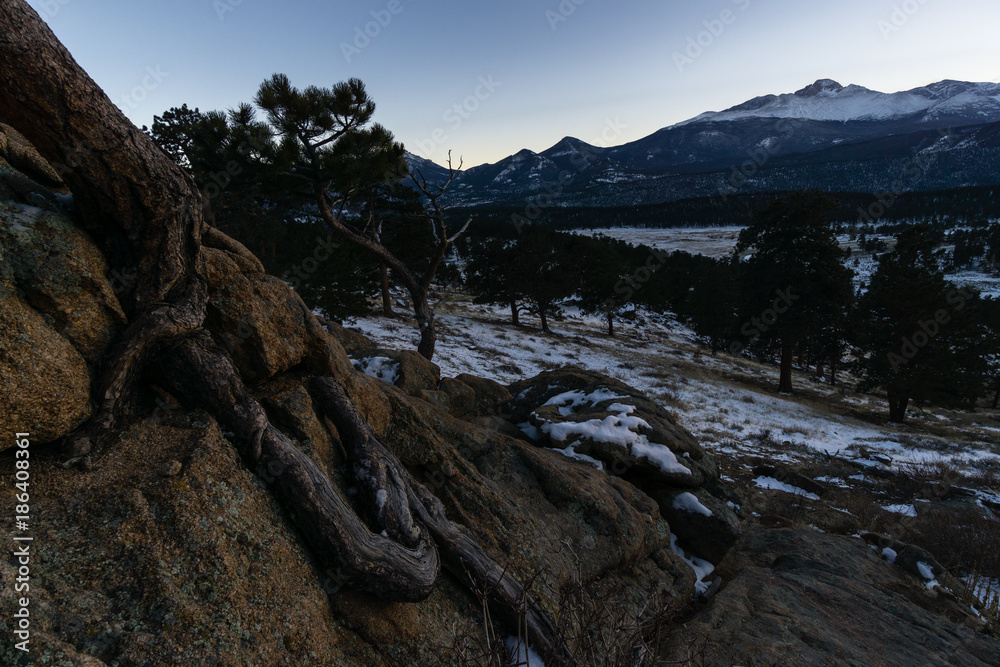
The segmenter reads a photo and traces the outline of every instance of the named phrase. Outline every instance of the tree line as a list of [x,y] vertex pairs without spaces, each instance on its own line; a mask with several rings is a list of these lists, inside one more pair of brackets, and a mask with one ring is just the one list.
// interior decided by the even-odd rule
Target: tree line
[[[473,207],[478,219],[498,227],[506,225],[532,223],[563,230],[626,227],[662,228],[666,227],[747,226],[757,212],[777,196],[788,196],[792,192],[746,192],[726,196],[696,197],[654,204],[607,206],[544,206],[537,202],[516,205],[500,204]],[[877,194],[861,192],[832,192],[826,193],[837,205],[829,214],[830,220],[846,230],[865,226],[907,224],[919,220],[943,227],[986,225],[988,220],[1000,220],[1000,186],[970,186],[943,190]],[[458,215],[467,210],[456,206],[454,213]]]
[[[850,252],[841,248],[828,217],[837,204],[825,195],[809,191],[779,198],[758,212],[740,235],[734,254],[722,260],[678,251],[668,253],[599,236],[582,236],[535,225],[482,235],[474,232],[464,241],[464,284],[478,302],[503,306],[517,325],[523,312],[536,315],[544,331],[567,304],[604,317],[609,335],[615,335],[614,321],[636,309],[672,314],[692,328],[712,350],[776,360],[780,370],[778,391],[793,392],[792,372],[795,361],[836,383],[839,370],[850,370],[859,380],[859,390],[885,392],[891,421],[902,422],[912,402],[970,408],[991,391],[994,407],[1000,397],[1000,303],[948,282],[943,275],[948,256],[940,247],[940,235],[928,224],[901,225],[891,247],[883,249],[869,283],[856,288],[853,271],[846,265]],[[1000,241],[995,241],[983,254],[1000,249]]]

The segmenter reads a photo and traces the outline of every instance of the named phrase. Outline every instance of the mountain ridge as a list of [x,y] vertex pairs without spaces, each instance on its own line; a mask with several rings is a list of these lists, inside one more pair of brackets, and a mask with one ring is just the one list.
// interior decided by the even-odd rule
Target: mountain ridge
[[[898,93],[883,93],[853,84],[845,86],[831,79],[821,79],[792,93],[762,95],[721,111],[710,111],[615,147],[597,147],[568,135],[540,153],[525,148],[499,161],[470,168],[458,174],[449,197],[458,205],[528,202],[543,196],[553,205],[609,205],[655,203],[728,191],[721,187],[733,172],[741,172],[740,186],[750,191],[770,188],[777,178],[783,188],[853,189],[872,190],[888,187],[926,147],[929,132],[961,137],[940,147],[948,159],[937,160],[907,189],[922,189],[995,184],[1000,152],[989,126],[1000,122],[1000,83],[945,80]],[[872,148],[880,143],[893,147],[887,156]]]

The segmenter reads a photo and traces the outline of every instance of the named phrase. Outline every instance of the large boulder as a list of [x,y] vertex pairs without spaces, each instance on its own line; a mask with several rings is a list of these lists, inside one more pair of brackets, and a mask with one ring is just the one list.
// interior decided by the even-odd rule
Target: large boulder
[[0,413],[0,432],[7,434],[0,443],[0,450],[11,448],[14,443],[13,433],[28,432],[33,443],[49,442],[66,434],[90,415],[90,379],[86,362],[73,345],[47,324],[41,315],[9,293],[0,297]]
[[739,520],[729,503],[713,495],[705,488],[690,490],[666,489],[659,492],[653,492],[653,496],[671,527],[672,531],[686,547],[704,559],[714,564],[719,564],[740,536]]
[[[96,365],[126,321],[112,284],[107,278],[108,267],[102,255],[90,239],[75,226],[64,213],[0,201],[0,245],[3,249],[3,265],[20,298],[41,314],[50,326],[69,341],[88,363]],[[125,281],[120,281],[119,288],[125,287]]]
[[496,381],[463,373],[457,376],[457,380],[472,389],[474,393],[474,401],[473,414],[480,417],[499,414],[504,406],[510,401],[512,397],[508,389]]
[[543,373],[536,377],[516,383],[509,388],[512,398],[504,408],[513,422],[536,444],[629,481],[657,503],[659,510],[684,548],[710,563],[719,563],[739,536],[739,521],[733,510],[732,493],[720,480],[715,464],[687,431],[680,427],[668,412],[635,389],[597,372],[567,368]]
[[[95,368],[126,320],[107,275],[108,267],[92,241],[74,225],[67,215],[54,207],[44,208],[0,200],[0,363],[3,367],[0,382],[0,427],[6,432],[29,432],[33,442],[50,442],[65,435],[91,415],[90,389]],[[0,442],[0,448],[9,448],[11,439]]]
[[1000,641],[979,632],[982,625],[967,609],[947,596],[926,588],[924,580],[886,562],[861,539],[830,535],[808,530],[757,530],[743,534],[721,568],[729,580],[704,611],[671,633],[664,645],[671,647],[665,659],[720,667],[736,664],[776,664],[794,666],[861,665],[878,667],[900,665],[995,665],[1000,654]]
[[[165,418],[141,418],[120,435],[96,470],[86,475],[41,458],[33,469],[39,484],[32,529],[46,574],[32,594],[33,649],[51,656],[54,664],[212,664],[395,665],[436,664],[458,641],[474,642],[482,633],[481,606],[448,574],[442,576],[428,600],[414,604],[389,603],[351,590],[337,571],[320,568],[267,488],[267,471],[259,478],[243,466],[236,451],[207,413],[177,409]],[[670,532],[655,503],[628,482],[499,433],[475,427],[383,384],[384,420],[373,420],[375,431],[416,477],[443,500],[449,517],[466,527],[492,557],[522,580],[534,579],[533,595],[562,622],[567,633],[580,632],[580,620],[559,592],[575,582],[623,617],[638,616],[653,599],[678,609],[694,597],[694,577],[688,566],[669,550]],[[257,387],[274,423],[331,473],[337,487],[351,494],[335,427],[318,416],[300,377],[289,372]],[[378,408],[370,395],[381,383],[364,379],[349,389],[352,397],[366,413]],[[0,664],[17,664],[9,642],[0,647]],[[11,502],[13,490],[5,487],[0,501]],[[5,578],[14,570],[0,562]]]
[[215,334],[216,342],[231,354],[244,380],[252,383],[268,379],[299,364],[309,354],[311,337],[315,334],[310,327],[311,314],[289,286],[282,281],[264,273],[262,267],[237,252],[219,248],[204,248],[206,272],[210,285],[206,324]]
[[340,323],[322,318],[318,318],[324,327],[328,332],[344,349],[349,355],[353,355],[363,351],[372,349],[377,347],[372,340],[359,331],[342,325]]
[[657,483],[689,488],[697,487],[719,477],[715,465],[689,432],[680,427],[666,410],[633,388],[594,371],[567,368],[547,372],[511,385],[509,390],[513,397],[507,407],[511,421],[520,427],[541,446],[560,450],[567,456],[584,460],[590,459],[618,475],[627,475]]
[[415,351],[375,348],[355,352],[351,357],[356,368],[396,386],[410,396],[421,397],[421,392],[437,391],[440,380],[440,368]]

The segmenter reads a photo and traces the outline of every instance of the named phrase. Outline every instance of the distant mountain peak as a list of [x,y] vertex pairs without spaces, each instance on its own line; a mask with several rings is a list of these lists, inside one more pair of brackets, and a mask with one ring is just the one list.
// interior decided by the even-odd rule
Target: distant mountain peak
[[844,86],[831,79],[819,79],[814,83],[795,92],[794,95],[801,97],[814,97],[826,93],[838,93],[844,90]]
[[831,79],[821,79],[793,93],[763,95],[719,112],[708,112],[672,126],[676,128],[698,122],[714,122],[774,118],[843,122],[860,121],[896,121],[911,119],[932,124],[946,123],[967,119],[982,122],[1000,115],[1000,84],[988,83],[975,83],[947,80],[911,90],[892,93],[884,93],[853,84],[846,87]]

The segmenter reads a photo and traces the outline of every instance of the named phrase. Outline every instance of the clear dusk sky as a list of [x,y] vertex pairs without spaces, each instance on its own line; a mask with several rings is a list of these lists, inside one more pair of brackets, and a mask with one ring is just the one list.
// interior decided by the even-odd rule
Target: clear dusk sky
[[709,110],[721,110],[762,94],[793,92],[822,77],[892,93],[941,80],[1000,81],[1000,2],[993,0],[715,0],[692,2],[669,0],[349,0],[331,1],[197,0],[143,1],[30,0],[83,67],[137,125],[151,124],[153,115],[183,103],[205,110],[229,108],[253,97],[261,82],[275,72],[286,73],[295,86],[328,85],[352,77],[362,78],[377,105],[376,118],[413,152],[443,164],[449,149],[468,166],[495,161],[526,147],[541,152],[568,134],[597,145],[619,145]]

